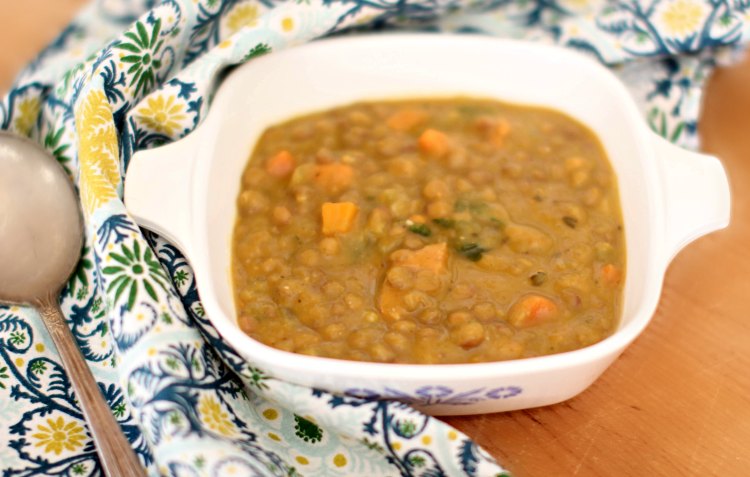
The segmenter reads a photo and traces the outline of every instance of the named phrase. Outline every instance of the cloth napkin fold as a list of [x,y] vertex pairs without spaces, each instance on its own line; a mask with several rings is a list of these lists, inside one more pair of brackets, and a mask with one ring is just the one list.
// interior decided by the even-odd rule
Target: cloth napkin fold
[[[607,64],[628,84],[651,127],[669,140],[694,148],[697,144],[696,128],[703,82],[719,58],[727,57],[750,37],[750,3],[703,0],[602,1],[598,0],[489,0],[485,1],[307,0],[289,1],[255,0],[99,0],[90,4],[26,70],[0,105],[0,126],[40,141],[67,170],[78,186],[87,227],[84,254],[62,297],[63,312],[114,413],[151,475],[197,476],[201,475],[348,476],[440,475],[499,476],[506,474],[490,455],[461,433],[401,403],[342,397],[280,381],[244,360],[220,338],[203,313],[192,272],[179,250],[158,236],[140,230],[128,215],[120,197],[128,162],[135,151],[160,145],[187,135],[205,117],[222,68],[334,33],[400,29],[470,32],[556,43],[588,52]],[[70,384],[37,314],[26,307],[0,307],[0,465],[4,476],[61,475],[101,475],[101,470]],[[424,400],[440,399],[426,391]]]

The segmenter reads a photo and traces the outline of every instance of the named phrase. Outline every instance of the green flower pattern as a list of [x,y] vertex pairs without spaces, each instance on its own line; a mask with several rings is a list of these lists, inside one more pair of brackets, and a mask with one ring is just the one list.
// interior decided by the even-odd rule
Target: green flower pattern
[[80,464],[76,464],[71,467],[72,473],[75,475],[83,475],[85,474],[87,469],[85,465],[78,463]]
[[[220,475],[231,466],[238,475],[331,476],[365,475],[508,476],[484,450],[461,433],[398,402],[334,395],[282,382],[245,360],[223,341],[206,317],[189,264],[171,243],[140,230],[126,213],[118,180],[135,152],[181,138],[199,124],[208,112],[217,79],[226,68],[328,34],[374,28],[459,31],[552,42],[587,52],[615,69],[642,105],[644,120],[660,135],[681,145],[695,146],[702,85],[718,59],[750,39],[750,3],[697,0],[638,2],[535,0],[513,2],[481,1],[300,0],[295,2],[258,2],[247,0],[182,0],[148,1],[111,0],[93,2],[23,73],[0,105],[0,124],[4,130],[22,130],[47,148],[81,186],[89,175],[106,179],[102,202],[86,219],[86,246],[78,267],[64,291],[61,307],[119,423],[152,475]],[[37,475],[101,475],[101,469],[90,441],[68,455],[46,454],[32,443],[32,429],[54,411],[69,421],[82,422],[78,404],[36,312],[24,307],[0,307],[0,429],[6,448],[0,467],[5,477]],[[110,123],[116,167],[92,169],[78,149],[75,111],[93,96],[106,99],[100,120]],[[427,404],[440,401],[432,390],[398,397],[406,402]],[[477,399],[501,399],[518,393],[479,393]]]
[[295,424],[295,435],[306,442],[317,443],[323,438],[323,430],[317,425],[311,421],[295,414],[294,416]]
[[67,165],[71,160],[68,154],[68,149],[72,146],[69,144],[65,144],[62,140],[65,129],[66,128],[62,127],[55,129],[49,125],[50,131],[44,136],[44,147],[51,152],[57,161],[63,165],[68,173],[71,173]]
[[4,381],[8,379],[9,378],[8,371],[8,367],[6,366],[2,366],[4,367],[0,367],[0,389],[7,389],[6,385]]
[[160,264],[155,258],[151,249],[147,247],[141,254],[141,247],[138,241],[134,241],[132,249],[125,245],[121,245],[121,253],[110,253],[109,257],[119,264],[107,266],[102,269],[102,274],[111,276],[107,291],[114,293],[114,299],[116,303],[123,294],[127,292],[127,301],[128,309],[133,309],[140,286],[154,300],[158,300],[157,287],[166,290],[167,276]]
[[24,332],[18,331],[12,333],[11,332],[9,342],[15,345],[21,345],[25,342],[27,338]]
[[135,23],[135,31],[128,31],[123,34],[128,39],[118,44],[116,48],[130,53],[121,57],[121,61],[132,65],[127,69],[126,74],[131,75],[129,86],[135,85],[134,96],[139,96],[142,92],[151,90],[156,82],[156,76],[163,63],[157,57],[165,41],[159,37],[161,25],[161,20],[157,19],[149,32],[143,22],[139,21]]
[[[80,261],[67,286],[70,294],[75,294],[76,298],[80,300],[87,296],[88,292],[89,282],[88,277],[93,268],[93,263],[89,257],[91,250],[89,247],[84,247]],[[61,157],[56,156],[59,161]],[[91,310],[96,312],[97,310]]]
[[45,361],[39,360],[35,360],[37,361],[33,361],[29,367],[30,371],[35,374],[39,375],[44,373],[47,369],[47,364]]

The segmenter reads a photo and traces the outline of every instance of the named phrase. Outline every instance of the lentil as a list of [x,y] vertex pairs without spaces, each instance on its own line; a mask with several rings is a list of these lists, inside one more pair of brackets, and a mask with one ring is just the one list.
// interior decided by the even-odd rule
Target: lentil
[[496,361],[561,352],[593,344],[615,331],[625,276],[625,251],[616,181],[598,139],[586,127],[555,111],[460,97],[456,99],[360,103],[302,117],[269,128],[260,139],[242,176],[233,246],[233,274],[239,326],[253,338],[286,351],[333,358],[398,363],[450,363]]

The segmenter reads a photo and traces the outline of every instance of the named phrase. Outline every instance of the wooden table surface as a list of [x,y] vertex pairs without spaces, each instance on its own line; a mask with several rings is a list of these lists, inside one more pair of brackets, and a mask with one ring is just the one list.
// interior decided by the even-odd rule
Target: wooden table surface
[[[750,126],[750,59],[740,64],[715,72],[707,89],[700,129],[705,150],[721,158],[729,174],[733,193],[732,225],[727,229],[696,241],[677,256],[667,272],[659,309],[649,327],[593,386],[579,396],[561,404],[536,409],[498,414],[450,418],[444,419],[473,438],[517,476],[750,476],[750,316],[743,300],[750,297],[750,186]],[[6,91],[17,71],[63,27],[85,0],[29,0],[0,3],[0,91]]]

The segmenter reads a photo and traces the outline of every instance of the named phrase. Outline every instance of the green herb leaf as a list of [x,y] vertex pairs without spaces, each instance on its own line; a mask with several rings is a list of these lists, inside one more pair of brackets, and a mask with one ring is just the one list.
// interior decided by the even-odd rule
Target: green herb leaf
[[455,202],[454,206],[454,210],[458,212],[466,211],[469,207],[469,202],[465,199],[457,199]]
[[443,228],[452,228],[456,225],[454,224],[456,223],[454,219],[446,218],[435,218],[432,222]]
[[254,58],[258,57],[270,52],[272,49],[268,44],[264,43],[259,43],[252,48],[245,56],[242,61],[247,61]]
[[564,216],[562,219],[565,224],[569,227],[575,229],[578,222],[579,221],[575,218],[570,216]]
[[532,285],[535,286],[540,286],[544,283],[545,283],[547,279],[547,275],[544,271],[539,271],[531,275],[529,279]]
[[476,243],[470,242],[460,243],[456,248],[457,252],[458,252],[468,259],[472,261],[478,261],[481,259],[484,252],[489,251]]
[[480,201],[472,200],[464,198],[460,198],[455,201],[454,206],[454,210],[457,212],[468,211],[474,215],[484,215],[488,211],[488,207],[486,203]]
[[432,233],[430,228],[425,224],[417,223],[413,223],[410,225],[408,225],[408,230],[411,232],[425,237],[429,237]]
[[501,230],[502,230],[506,227],[506,223],[502,220],[498,218],[494,217],[490,217],[490,222],[495,226]]

